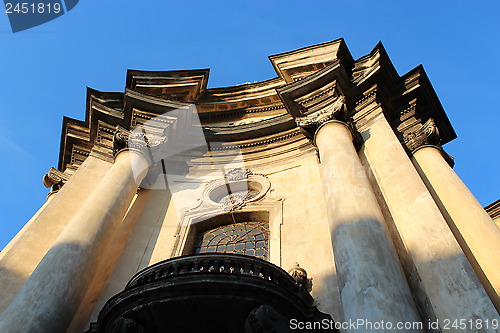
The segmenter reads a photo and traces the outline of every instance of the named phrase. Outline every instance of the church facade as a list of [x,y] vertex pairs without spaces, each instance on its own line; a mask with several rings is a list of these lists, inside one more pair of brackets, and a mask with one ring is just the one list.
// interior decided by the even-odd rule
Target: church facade
[[[334,331],[380,331],[441,332],[498,332],[500,301],[500,230],[488,214],[498,215],[498,201],[485,211],[453,170],[454,161],[442,147],[457,137],[421,65],[401,76],[397,73],[381,43],[361,59],[354,59],[342,39],[268,57],[277,73],[277,78],[225,88],[207,88],[209,70],[157,71],[128,70],[125,92],[88,91],[85,121],[64,118],[58,168],[51,168],[42,181],[51,189],[46,202],[0,254],[0,332],[282,332],[320,329]],[[346,325],[356,321],[356,330]]]

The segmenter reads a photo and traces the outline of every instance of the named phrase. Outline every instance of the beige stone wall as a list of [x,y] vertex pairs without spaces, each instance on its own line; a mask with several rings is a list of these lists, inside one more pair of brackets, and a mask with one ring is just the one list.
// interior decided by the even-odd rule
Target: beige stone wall
[[[316,155],[309,153],[289,164],[285,163],[273,164],[272,168],[255,166],[251,168],[254,173],[267,174],[271,184],[271,189],[261,201],[249,205],[242,210],[263,210],[268,209],[272,211],[270,224],[271,234],[271,261],[286,270],[291,269],[297,263],[306,270],[311,281],[312,293],[320,310],[329,313],[337,320],[342,319],[331,241],[327,223],[323,195],[319,173],[319,163]],[[76,332],[88,328],[89,323],[96,320],[98,313],[109,298],[123,290],[130,278],[141,269],[180,253],[183,249],[175,248],[184,245],[178,238],[183,236],[179,213],[185,209],[175,206],[183,205],[185,197],[193,198],[201,195],[204,184],[201,183],[186,190],[175,192],[171,199],[169,191],[141,189],[131,207],[114,244],[110,247],[110,252],[122,251],[115,263],[108,262],[99,268],[97,275],[72,324],[70,330]],[[122,235],[130,219],[137,219],[126,244],[120,244],[120,239],[128,238]]]
[[[310,155],[293,164],[278,166],[273,169],[266,170],[265,173],[273,173],[269,176],[272,186],[272,196],[284,198],[283,207],[283,224],[281,230],[281,237],[282,269],[289,270],[297,263],[307,271],[308,277],[312,279],[312,294],[315,298],[319,310],[329,313],[337,320],[341,320],[342,316],[331,241],[319,171],[319,163],[316,155]],[[287,168],[291,169],[279,171]]]

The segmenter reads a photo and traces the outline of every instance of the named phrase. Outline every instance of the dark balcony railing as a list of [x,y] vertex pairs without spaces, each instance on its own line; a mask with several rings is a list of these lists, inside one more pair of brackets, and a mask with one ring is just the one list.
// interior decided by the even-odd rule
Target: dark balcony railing
[[235,254],[215,253],[207,253],[173,258],[153,265],[136,274],[127,285],[124,291],[111,298],[101,310],[97,322],[92,324],[89,333],[106,332],[118,333],[177,332],[195,332],[290,332],[290,319],[309,322],[330,321],[331,317],[318,311],[314,305],[314,300],[305,287],[299,284],[285,271],[271,263],[258,258]]
[[126,290],[131,288],[177,275],[208,273],[215,274],[228,274],[235,275],[250,276],[258,278],[280,286],[294,292],[298,292],[301,288],[287,272],[269,262],[253,257],[234,254],[216,253],[206,253],[192,256],[193,255],[179,257],[158,263],[147,268],[136,274],[126,286]]

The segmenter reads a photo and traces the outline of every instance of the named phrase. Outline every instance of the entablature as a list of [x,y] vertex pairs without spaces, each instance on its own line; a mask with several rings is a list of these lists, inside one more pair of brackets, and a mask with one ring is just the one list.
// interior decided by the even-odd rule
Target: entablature
[[[166,122],[172,122],[168,115],[170,111],[195,105],[199,121],[195,126],[201,127],[207,141],[211,143],[223,142],[219,147],[238,147],[245,154],[252,154],[279,141],[281,150],[289,143],[290,133],[301,138],[301,150],[305,144],[307,132],[301,132],[296,123],[316,122],[334,117],[361,127],[382,114],[386,117],[400,140],[410,153],[417,142],[429,142],[415,138],[431,123],[435,126],[437,135],[432,136],[432,144],[441,145],[454,139],[456,135],[421,65],[402,76],[398,75],[381,42],[367,55],[354,61],[343,39],[329,42],[275,55],[269,57],[279,76],[265,81],[229,87],[207,89],[209,69],[170,71],[148,71],[128,70],[125,93],[101,92],[89,88],[87,94],[87,105],[85,122],[64,117],[59,170],[75,170],[96,146],[100,157],[112,159],[113,135],[119,125],[128,131],[138,126],[149,126],[152,133],[160,136]],[[289,139],[269,141],[271,137],[286,137]]]

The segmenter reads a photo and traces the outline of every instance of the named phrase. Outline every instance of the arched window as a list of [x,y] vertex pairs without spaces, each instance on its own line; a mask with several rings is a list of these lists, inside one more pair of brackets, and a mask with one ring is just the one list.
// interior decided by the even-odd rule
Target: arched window
[[256,257],[267,260],[269,256],[269,228],[267,223],[256,221],[245,221],[243,222],[232,223],[214,228],[197,232],[194,247],[194,253],[201,253],[214,252],[223,253],[231,253],[242,254]]

